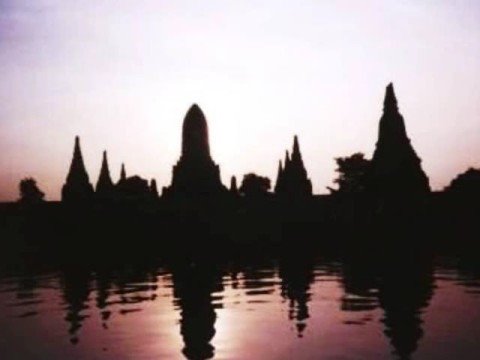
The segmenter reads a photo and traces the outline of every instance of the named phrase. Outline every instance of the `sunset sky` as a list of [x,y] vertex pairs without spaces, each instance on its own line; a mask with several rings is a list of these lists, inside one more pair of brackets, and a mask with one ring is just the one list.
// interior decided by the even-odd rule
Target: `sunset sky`
[[278,161],[292,144],[294,134],[298,134],[305,163],[316,193],[326,193],[335,175],[333,158],[361,151],[371,156],[375,145],[385,86],[393,81],[409,136],[435,189],[442,189],[457,174],[472,166],[480,167],[480,2],[476,0],[442,1],[427,0],[357,1],[270,1],[48,0],[0,0],[0,201],[18,199],[18,182],[22,177],[33,176],[50,201],[58,198],[71,161],[75,134],[80,136],[85,163],[92,183],[96,184],[103,149],[107,150],[113,179],[118,180],[121,161],[126,163],[127,174],[157,179],[160,187],[170,184],[172,167],[180,155],[181,126],[184,115],[192,103],[198,103],[208,119],[212,157],[220,165],[223,182],[228,185],[230,176],[254,172],[275,179]]

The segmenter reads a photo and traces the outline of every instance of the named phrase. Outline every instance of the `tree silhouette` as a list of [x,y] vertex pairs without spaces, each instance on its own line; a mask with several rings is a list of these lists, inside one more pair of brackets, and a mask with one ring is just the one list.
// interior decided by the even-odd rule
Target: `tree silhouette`
[[246,196],[256,196],[263,195],[267,194],[271,186],[270,178],[266,177],[259,176],[253,173],[248,174],[244,175],[240,189],[239,188],[240,192]]
[[465,172],[460,174],[454,179],[451,182],[445,189],[446,192],[453,194],[480,197],[480,169],[470,168]]
[[32,178],[26,178],[21,180],[19,184],[20,196],[19,202],[32,204],[33,203],[38,203],[44,201],[45,194],[38,188],[36,181]]
[[333,181],[338,185],[338,189],[327,187],[333,193],[360,193],[364,191],[366,186],[366,176],[371,163],[371,160],[365,158],[363,153],[359,152],[346,157],[341,157],[335,158],[337,165],[337,169],[335,170],[338,174],[338,177]]

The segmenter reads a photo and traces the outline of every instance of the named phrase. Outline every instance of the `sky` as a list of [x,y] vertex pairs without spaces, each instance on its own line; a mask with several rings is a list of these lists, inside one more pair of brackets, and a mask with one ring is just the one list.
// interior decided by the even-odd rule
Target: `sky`
[[208,118],[212,158],[220,165],[223,182],[228,185],[230,177],[252,172],[275,179],[279,160],[292,145],[294,134],[298,135],[305,164],[316,194],[327,193],[335,176],[335,158],[361,151],[370,157],[374,150],[386,84],[393,82],[409,136],[434,189],[442,189],[459,173],[470,167],[480,167],[480,2],[475,0],[442,1],[426,0],[339,1],[223,0],[214,1],[106,0],[0,0],[0,202],[18,199],[18,182],[25,177],[34,177],[48,200],[58,200],[72,157],[75,134],[80,136],[84,159],[91,182],[95,185],[100,170],[102,151],[107,149],[112,178],[118,180],[121,162],[125,162],[128,175],[138,174],[147,179],[156,178],[159,187],[170,185],[172,167],[180,156],[181,127],[184,115],[192,103],[198,103]]

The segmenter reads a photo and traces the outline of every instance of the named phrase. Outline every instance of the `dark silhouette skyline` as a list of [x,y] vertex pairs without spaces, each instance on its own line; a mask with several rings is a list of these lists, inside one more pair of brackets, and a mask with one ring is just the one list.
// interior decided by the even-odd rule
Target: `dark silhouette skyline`
[[[403,117],[399,111],[393,85],[390,83],[386,88],[382,115],[379,122],[378,139],[372,159],[364,159],[365,167],[363,184],[357,185],[355,193],[363,192],[373,199],[409,199],[425,196],[430,192],[429,181],[421,166],[421,160],[417,155],[408,137]],[[163,187],[161,197],[174,198],[182,197],[186,199],[224,196],[228,191],[221,181],[220,168],[211,158],[207,119],[197,104],[193,104],[184,117],[182,128],[182,142],[180,158],[172,170],[172,178],[170,186]],[[272,190],[275,196],[285,199],[306,199],[312,197],[312,184],[307,172],[300,149],[299,140],[295,134],[291,154],[287,149],[284,161],[279,161],[276,181]],[[62,191],[64,202],[84,202],[91,199],[91,187],[80,150],[79,138],[76,137],[73,157],[68,176]],[[105,150],[103,155],[102,164],[96,188],[97,198],[120,197],[122,193],[138,192],[137,197],[141,198],[140,193],[147,192],[142,178],[136,174],[135,180],[129,180],[130,185],[125,190],[126,174],[125,165],[122,164],[120,179],[115,187],[111,178]],[[236,176],[231,181],[230,194],[237,194]],[[149,185],[152,197],[157,198],[157,185]],[[353,178],[334,181],[355,181]],[[345,189],[344,184],[339,182],[340,189]],[[348,158],[336,158],[339,160]]]
[[476,55],[480,54],[480,21],[480,2],[436,3],[396,3],[278,2],[259,3],[247,2],[54,2],[1,2],[0,35],[2,123],[0,197],[0,249],[0,359],[174,359],[203,360],[219,358],[262,360],[285,359],[476,359],[480,351],[480,230],[480,159],[474,154],[480,149],[479,92],[475,90],[480,76]]
[[[386,89],[383,112],[379,124],[379,137],[372,161],[357,155],[338,159],[341,190],[329,195],[318,196],[312,194],[311,182],[302,157],[298,136],[294,136],[291,155],[287,150],[284,163],[280,162],[275,187],[272,193],[270,179],[252,172],[244,175],[239,187],[234,176],[228,189],[221,183],[220,168],[211,158],[207,120],[196,103],[189,109],[183,120],[182,137],[182,154],[172,170],[172,183],[159,194],[155,179],[147,180],[139,175],[127,174],[125,164],[121,168],[118,182],[111,178],[106,150],[103,155],[95,193],[89,179],[82,157],[80,139],[76,137],[71,165],[62,191],[63,195],[62,204],[48,202],[35,207],[20,201],[18,206],[6,206],[0,209],[9,215],[16,214],[26,219],[23,226],[26,234],[41,229],[46,233],[68,233],[73,229],[82,230],[94,226],[100,228],[105,246],[112,243],[110,233],[113,226],[133,237],[151,232],[159,236],[158,244],[178,249],[184,246],[190,251],[207,252],[221,245],[226,248],[234,243],[243,252],[242,245],[262,244],[267,252],[273,248],[297,239],[306,243],[330,244],[347,251],[379,251],[390,250],[401,245],[412,248],[452,246],[432,238],[434,234],[454,233],[458,228],[469,237],[454,246],[475,247],[475,224],[480,208],[472,196],[465,202],[460,192],[431,193],[425,173],[407,135],[403,118],[399,111],[393,87],[390,83]],[[408,235],[400,242],[391,237],[393,227],[403,234],[415,234],[420,240],[415,244]],[[357,243],[348,238],[344,243],[343,236],[361,233],[365,238]],[[195,243],[199,233],[207,236],[209,244]],[[330,235],[324,239],[318,239],[318,234],[323,231]],[[476,171],[469,171],[467,178],[475,178]],[[390,240],[380,240],[384,236]]]
[[[335,159],[338,164],[339,178],[333,181],[339,184],[338,190],[328,187],[334,193],[363,193],[371,199],[381,203],[385,201],[402,202],[411,200],[420,201],[430,193],[429,179],[422,168],[420,159],[413,147],[407,133],[403,117],[399,111],[397,99],[391,82],[386,88],[383,106],[383,113],[379,122],[377,143],[371,160],[363,157],[361,164],[353,157],[339,157]],[[181,154],[177,164],[173,166],[171,185],[163,187],[162,193],[158,194],[157,182],[151,179],[149,185],[151,198],[183,198],[188,199],[217,197],[225,197],[226,193],[237,194],[236,177],[232,178],[229,191],[221,182],[219,166],[211,158],[207,119],[197,104],[193,104],[187,112],[183,121]],[[73,156],[67,177],[62,189],[62,201],[71,204],[88,202],[93,199],[102,200],[122,197],[122,193],[136,194],[135,198],[148,198],[144,184],[145,180],[138,175],[132,176],[125,189],[127,177],[124,163],[122,163],[119,181],[115,184],[110,174],[106,150],[103,154],[102,163],[95,189],[96,197],[87,173],[80,148],[80,138],[76,136]],[[284,199],[305,199],[313,197],[312,186],[300,149],[299,140],[295,134],[291,153],[287,150],[283,161],[279,160],[277,175],[272,191],[275,196]],[[362,180],[354,178],[361,172]]]

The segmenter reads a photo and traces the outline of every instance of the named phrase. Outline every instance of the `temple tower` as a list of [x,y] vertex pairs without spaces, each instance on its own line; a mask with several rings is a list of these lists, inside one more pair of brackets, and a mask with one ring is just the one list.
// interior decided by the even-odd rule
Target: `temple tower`
[[150,184],[150,189],[152,196],[154,199],[158,199],[159,198],[159,194],[156,181],[155,179],[151,179]]
[[286,153],[284,166],[280,161],[277,176],[277,181],[275,187],[275,192],[277,195],[296,198],[308,197],[312,195],[312,185],[305,168],[299,146],[298,137],[294,135],[294,142],[291,157],[288,151]]
[[107,156],[107,152],[104,150],[101,168],[98,180],[96,186],[96,193],[97,197],[102,198],[108,198],[113,196],[114,190],[114,185],[111,178],[108,163]]
[[274,189],[274,193],[278,194],[279,193],[282,191],[282,185],[283,175],[284,170],[283,167],[282,162],[280,159],[279,161],[277,173],[277,177]]
[[126,174],[125,165],[123,162],[121,165],[121,169],[119,182],[125,181],[126,179]]
[[373,155],[371,167],[368,178],[368,189],[371,194],[377,197],[398,197],[423,195],[430,192],[429,181],[421,166],[421,161],[413,148],[407,135],[403,117],[399,112],[392,82],[387,87],[384,101],[383,114],[380,120],[379,126],[378,139],[375,150]]
[[78,135],[75,138],[74,152],[68,175],[67,176],[66,181],[62,188],[62,201],[65,202],[74,203],[90,201],[94,192],[91,184],[89,181],[89,177],[85,168],[80,147],[80,141]]
[[166,195],[184,195],[189,196],[212,195],[228,191],[221,183],[219,166],[214,163],[210,155],[210,151],[208,135],[208,126],[204,114],[197,104],[193,104],[184,118],[182,136],[182,151],[180,159],[173,168],[173,173],[171,186],[166,189]]
[[239,191],[238,189],[236,176],[232,176],[231,178],[230,185],[230,189],[229,189],[232,194],[237,195],[238,195]]
[[210,153],[208,130],[206,119],[202,111],[197,104],[193,104],[188,111],[184,119],[182,133],[182,149],[181,160],[187,161],[204,161],[208,162],[212,161]]

